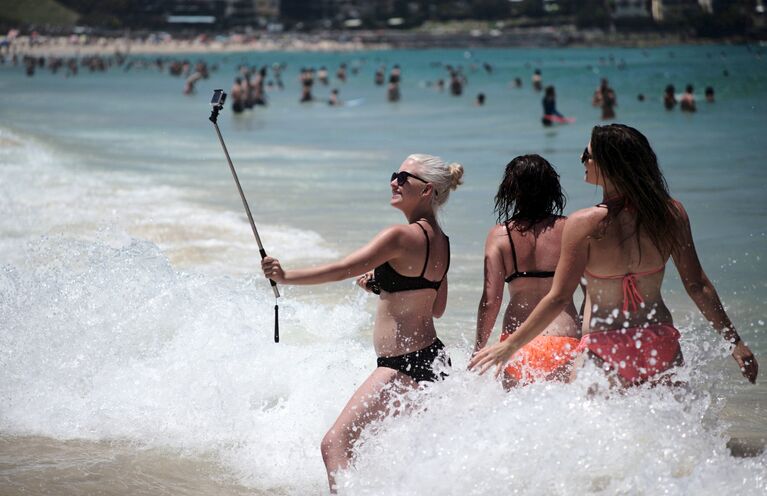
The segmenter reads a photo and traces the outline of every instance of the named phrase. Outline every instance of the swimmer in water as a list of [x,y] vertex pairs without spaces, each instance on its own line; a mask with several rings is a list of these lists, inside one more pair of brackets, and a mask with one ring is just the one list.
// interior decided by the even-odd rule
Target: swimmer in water
[[680,109],[685,112],[693,113],[697,110],[694,93],[694,89],[692,85],[687,85],[685,92],[682,96],[680,100]]
[[536,91],[541,91],[543,88],[541,70],[539,69],[535,69],[532,77],[531,80],[533,88]]
[[556,95],[554,85],[546,87],[544,98],[542,99],[543,111],[542,124],[547,127],[552,125],[555,120],[562,120],[566,119],[563,115],[559,113],[556,107]]
[[663,98],[664,106],[666,110],[673,110],[677,104],[675,92],[675,88],[672,84],[668,84],[665,89]]
[[711,86],[707,86],[709,87],[706,87],[704,95],[705,95],[706,102],[710,103],[714,103],[715,101],[715,95],[714,88]]

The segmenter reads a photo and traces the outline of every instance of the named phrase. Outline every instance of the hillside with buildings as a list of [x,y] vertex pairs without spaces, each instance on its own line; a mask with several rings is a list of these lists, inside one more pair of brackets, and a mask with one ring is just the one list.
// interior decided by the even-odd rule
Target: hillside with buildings
[[0,0],[0,29],[34,30],[44,33],[92,32],[101,34],[150,31],[190,34],[209,33],[265,33],[340,32],[358,38],[383,37],[391,43],[430,34],[465,35],[485,44],[504,44],[509,36],[521,31],[540,32],[556,27],[554,42],[583,41],[582,32],[590,33],[585,37],[640,34],[668,36],[680,36],[685,39],[735,37],[762,39],[765,34],[765,0],[411,0],[102,0],[42,0],[35,2]]

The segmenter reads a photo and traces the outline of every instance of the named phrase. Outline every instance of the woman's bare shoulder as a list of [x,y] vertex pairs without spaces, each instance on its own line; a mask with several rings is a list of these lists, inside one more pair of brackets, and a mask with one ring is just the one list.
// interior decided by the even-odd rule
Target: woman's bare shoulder
[[598,206],[592,206],[575,211],[568,216],[565,223],[565,230],[582,232],[586,234],[590,234],[601,227],[608,214],[608,209]]

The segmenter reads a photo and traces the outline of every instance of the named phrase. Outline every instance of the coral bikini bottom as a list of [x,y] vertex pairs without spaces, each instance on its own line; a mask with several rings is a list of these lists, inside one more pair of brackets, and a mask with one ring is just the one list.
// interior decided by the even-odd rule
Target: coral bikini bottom
[[587,351],[604,361],[605,369],[614,370],[625,382],[635,384],[641,383],[669,369],[675,365],[680,355],[679,332],[676,328],[668,324],[655,324],[645,327],[629,328],[590,333],[583,336],[575,352],[579,353]]

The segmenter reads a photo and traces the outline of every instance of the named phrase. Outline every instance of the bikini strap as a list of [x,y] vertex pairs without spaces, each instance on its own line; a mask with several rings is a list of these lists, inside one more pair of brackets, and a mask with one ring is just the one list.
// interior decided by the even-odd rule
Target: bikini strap
[[509,227],[509,223],[506,223],[505,225],[507,233],[508,238],[510,243],[512,254],[514,268],[513,266],[513,274],[516,274],[518,271],[518,267],[516,254],[515,247],[511,234]]
[[418,222],[414,223],[419,226],[423,232],[426,237],[426,257],[422,271],[419,277],[423,278],[427,269],[430,252],[430,241],[428,233],[424,227]]

